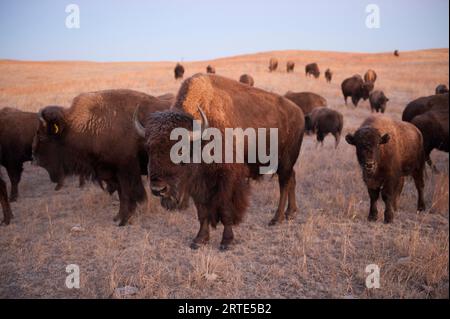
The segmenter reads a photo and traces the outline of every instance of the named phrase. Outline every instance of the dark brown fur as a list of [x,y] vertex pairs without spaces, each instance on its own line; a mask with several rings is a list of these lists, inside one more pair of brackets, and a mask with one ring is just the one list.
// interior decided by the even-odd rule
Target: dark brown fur
[[271,58],[269,61],[269,71],[271,72],[276,71],[276,70],[278,66],[278,60],[275,58]]
[[399,57],[399,51],[397,50],[394,51],[394,56]]
[[327,100],[321,96],[317,94],[310,92],[295,92],[289,91],[283,96],[285,97],[293,102],[300,107],[305,115],[309,114],[314,108],[319,107],[327,106]]
[[246,84],[250,86],[254,86],[254,81],[253,77],[248,74],[244,74],[240,76],[239,82]]
[[364,77],[364,81],[366,82],[375,83],[376,79],[377,79],[377,75],[375,71],[371,69],[370,69],[365,73]]
[[325,76],[327,83],[330,83],[332,79],[332,76],[333,74],[329,68],[325,71]]
[[312,75],[316,78],[319,78],[320,74],[320,71],[317,63],[310,63],[312,64],[307,64],[305,67],[305,75],[307,76]]
[[383,91],[377,91],[379,90],[371,92],[369,99],[371,110],[373,112],[379,112],[383,113],[385,112],[387,103],[389,100],[385,95]]
[[373,83],[365,83],[359,75],[354,76],[346,79],[342,82],[341,87],[345,102],[347,106],[347,99],[350,95],[353,105],[356,107],[361,99],[366,100],[369,98],[370,93],[373,89]]
[[342,132],[343,126],[343,116],[340,112],[330,109],[326,107],[319,107],[314,109],[313,109],[311,113],[305,116],[305,130],[307,134],[316,134],[317,142],[323,144],[324,139],[327,134],[331,133],[335,138],[335,149],[338,146]]
[[[200,229],[192,245],[193,249],[209,241],[209,225],[215,226],[220,220],[224,226],[221,248],[226,249],[234,241],[232,227],[241,220],[247,207],[249,187],[248,178],[260,178],[259,168],[261,163],[251,164],[247,162],[230,164],[220,163],[175,165],[169,158],[170,150],[175,141],[169,141],[169,134],[173,128],[179,127],[192,128],[192,118],[199,119],[198,107],[202,108],[208,119],[210,127],[218,128],[223,134],[225,128],[278,128],[279,146],[278,152],[279,160],[277,172],[280,186],[280,202],[276,213],[270,224],[272,225],[282,222],[285,218],[293,218],[297,210],[295,195],[295,178],[294,165],[299,154],[304,132],[304,116],[300,108],[285,98],[256,88],[242,85],[235,81],[215,75],[195,75],[184,82],[180,89],[175,103],[170,112],[152,114],[147,122],[146,133],[148,142],[150,181],[152,192],[160,196],[163,206],[169,209],[185,206],[188,197],[192,198],[197,209]],[[244,158],[247,159],[247,147]]]
[[215,68],[213,66],[209,65],[208,65],[206,69],[206,72],[209,74],[215,74],[216,72]]
[[174,75],[175,79],[182,79],[184,75],[185,70],[183,66],[179,63],[177,63],[174,69]]
[[442,94],[449,93],[449,89],[448,88],[445,84],[441,84],[436,87],[435,92],[437,94]]
[[125,225],[135,209],[138,202],[144,201],[146,196],[141,179],[141,174],[146,174],[147,156],[144,145],[144,140],[137,135],[133,127],[132,115],[138,105],[144,113],[166,110],[170,105],[169,101],[156,98],[140,92],[129,90],[108,90],[81,94],[74,99],[70,108],[54,107],[46,107],[41,112],[43,120],[39,125],[38,132],[33,143],[33,156],[37,164],[45,168],[48,172],[52,181],[57,182],[61,175],[68,175],[72,174],[90,177],[100,182],[106,182],[110,191],[118,190],[120,205],[119,213],[115,219],[120,219],[120,226]]
[[[1,223],[2,224],[9,225],[10,221],[13,216],[11,210],[8,198],[7,189],[6,184],[2,178],[1,173],[0,171],[0,203],[2,207],[3,215],[3,219]],[[1,146],[0,147],[0,158],[2,153]]]
[[429,101],[434,95],[431,96],[421,97],[412,101],[407,104],[402,114],[402,120],[404,121],[411,122],[414,117],[416,116],[424,113],[430,109],[431,105],[428,104]]
[[378,212],[376,204],[379,198],[380,192],[385,205],[384,218],[385,224],[393,221],[399,198],[402,191],[405,177],[412,176],[418,193],[418,202],[417,206],[419,211],[426,210],[423,196],[424,184],[424,168],[425,160],[422,135],[418,129],[412,124],[392,119],[384,115],[378,115],[367,118],[355,133],[346,135],[346,139],[349,144],[356,146],[357,159],[362,169],[364,181],[367,187],[370,198],[369,221],[377,220]]
[[295,63],[292,61],[287,61],[286,68],[287,73],[294,72]]

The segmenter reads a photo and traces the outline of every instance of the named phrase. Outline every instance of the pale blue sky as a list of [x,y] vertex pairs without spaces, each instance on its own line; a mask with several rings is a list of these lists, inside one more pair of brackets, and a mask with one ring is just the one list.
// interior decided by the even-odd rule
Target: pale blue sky
[[[145,61],[176,60],[199,60],[264,51],[289,49],[376,52],[433,48],[449,48],[449,0],[310,0],[306,1],[282,0],[269,1],[261,0],[167,0],[163,1],[115,0],[0,0],[0,59],[43,60]],[[372,2],[380,7],[381,29],[368,29],[365,24],[367,14],[364,8]],[[80,29],[69,29],[65,28],[66,6],[72,3],[80,5]]]

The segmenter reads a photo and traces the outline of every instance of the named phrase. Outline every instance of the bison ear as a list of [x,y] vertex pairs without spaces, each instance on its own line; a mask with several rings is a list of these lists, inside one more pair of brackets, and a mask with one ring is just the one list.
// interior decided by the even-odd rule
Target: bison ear
[[388,142],[390,139],[390,137],[388,133],[385,134],[381,137],[380,144],[384,144],[388,143]]
[[351,134],[347,134],[345,138],[348,144],[352,145],[356,145],[355,144],[354,136]]

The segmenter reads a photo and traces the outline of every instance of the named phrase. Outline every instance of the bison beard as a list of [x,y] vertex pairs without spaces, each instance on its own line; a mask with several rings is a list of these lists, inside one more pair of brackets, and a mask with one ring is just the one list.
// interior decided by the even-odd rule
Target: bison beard
[[[173,129],[182,127],[192,131],[192,120],[200,114],[204,124],[206,119],[223,133],[224,128],[243,127],[277,127],[279,134],[278,156],[280,160],[277,171],[280,189],[280,200],[278,208],[269,225],[274,225],[281,222],[286,218],[293,219],[297,210],[295,195],[295,173],[293,167],[299,154],[304,132],[304,115],[300,108],[288,100],[276,95],[215,75],[195,75],[184,82],[178,93],[177,100],[170,111],[150,114],[145,128],[135,119],[135,125],[138,135],[146,137],[149,160],[148,170],[150,178],[150,187],[153,194],[162,197],[162,205],[167,208],[186,206],[189,197],[192,198],[197,209],[200,229],[191,246],[197,248],[209,241],[209,225],[216,226],[218,222],[222,222],[224,229],[220,249],[227,249],[232,243],[234,238],[232,226],[240,222],[247,207],[248,199],[248,178],[259,179],[259,164],[241,163],[225,164],[227,163],[174,164],[170,158],[170,149],[177,141],[170,141],[170,134]],[[283,123],[282,127],[277,123]]]

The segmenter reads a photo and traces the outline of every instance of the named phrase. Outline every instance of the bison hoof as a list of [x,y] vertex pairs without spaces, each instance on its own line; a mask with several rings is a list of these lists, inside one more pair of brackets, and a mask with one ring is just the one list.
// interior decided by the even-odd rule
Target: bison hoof
[[425,205],[419,205],[417,209],[419,214],[419,212],[422,212],[426,210]]
[[221,245],[220,243],[219,250],[223,252],[230,250],[232,248],[232,244],[230,243],[222,243]]
[[1,225],[5,225],[6,226],[10,224],[10,220],[3,220],[0,224]]
[[56,185],[54,189],[56,191],[60,191],[58,190],[62,189],[63,185],[61,184],[57,184],[59,185]]
[[118,214],[114,216],[113,221],[115,222],[119,221],[121,217],[120,218],[120,214]]
[[190,248],[193,250],[196,250],[202,247],[204,244],[200,244],[195,242],[193,242],[190,244]]
[[385,219],[384,222],[384,224],[388,224],[393,223],[393,219]]
[[373,215],[369,215],[368,217],[368,221],[370,222],[374,222],[377,221],[378,217],[377,219],[377,216]]
[[291,212],[293,213],[286,213],[286,220],[291,220],[295,219],[296,215],[297,215],[296,212]]
[[17,195],[13,196],[10,196],[9,201],[12,202],[16,202],[18,197]]

